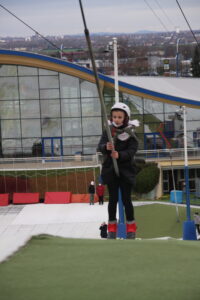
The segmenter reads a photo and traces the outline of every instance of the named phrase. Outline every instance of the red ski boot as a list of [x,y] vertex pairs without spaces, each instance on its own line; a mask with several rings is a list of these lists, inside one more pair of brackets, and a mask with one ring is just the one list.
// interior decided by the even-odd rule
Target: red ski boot
[[127,239],[135,239],[136,235],[136,231],[137,227],[135,221],[130,221],[132,222],[127,222],[126,226],[127,234]]
[[106,238],[111,239],[116,239],[117,228],[117,224],[115,220],[114,222],[109,222],[108,225],[108,237]]

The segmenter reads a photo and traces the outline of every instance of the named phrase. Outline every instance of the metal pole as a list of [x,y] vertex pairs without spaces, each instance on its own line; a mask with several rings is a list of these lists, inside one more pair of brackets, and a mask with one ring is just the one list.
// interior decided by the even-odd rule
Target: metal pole
[[[89,31],[87,27],[85,18],[82,4],[81,0],[79,0],[80,7],[83,21],[84,25],[84,30],[86,39],[88,46],[89,51],[93,69],[93,71],[98,92],[101,104],[104,121],[104,123],[109,142],[111,142],[113,145],[113,141],[109,125],[108,125],[106,108],[105,105],[103,97],[102,89],[101,89],[99,80],[96,66],[93,53],[92,46],[91,42],[90,37]],[[119,171],[116,159],[112,157],[115,172],[118,177],[119,177]]]
[[183,109],[184,133],[184,166],[185,174],[186,194],[186,201],[187,219],[188,220],[183,223],[183,240],[197,240],[196,229],[195,224],[193,220],[191,220],[190,207],[190,199],[189,180],[189,172],[188,163],[187,144],[187,138],[186,119],[186,109],[184,105],[182,108]]
[[181,39],[182,38],[178,38],[177,40],[176,49],[176,77],[179,77],[179,43]]
[[183,115],[184,133],[184,164],[185,176],[186,192],[186,196],[187,214],[187,220],[189,221],[191,220],[190,207],[190,198],[189,181],[189,174],[188,161],[187,144],[187,136],[186,119],[186,109],[184,105],[183,108]]
[[115,86],[115,103],[119,102],[119,92],[118,77],[118,65],[117,50],[117,38],[113,38],[113,45],[114,61],[114,70]]

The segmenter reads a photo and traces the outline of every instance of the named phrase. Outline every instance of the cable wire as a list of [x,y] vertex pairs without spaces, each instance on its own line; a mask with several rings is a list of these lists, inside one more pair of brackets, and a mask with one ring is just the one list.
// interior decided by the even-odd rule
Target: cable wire
[[172,23],[172,21],[167,14],[160,4],[157,0],[154,0],[158,6],[162,11],[165,16],[168,20],[171,25],[175,28],[175,25],[173,21]]
[[184,13],[182,8],[181,7],[181,6],[178,1],[179,0],[176,0],[178,6],[187,24],[190,30],[190,31],[192,34],[197,44],[199,52],[200,50],[200,46],[199,42],[198,42],[196,37],[189,23],[189,22],[186,17]]
[[41,37],[55,48],[61,52],[63,53],[63,51],[56,45],[41,34],[32,27],[25,22],[12,12],[4,6],[1,3],[0,6],[1,7],[14,17],[19,21],[29,28],[30,29],[36,34],[40,36]]
[[169,31],[158,15],[156,13],[147,1],[148,0],[144,0],[144,1],[149,8],[159,21],[165,30],[165,31],[169,32]]

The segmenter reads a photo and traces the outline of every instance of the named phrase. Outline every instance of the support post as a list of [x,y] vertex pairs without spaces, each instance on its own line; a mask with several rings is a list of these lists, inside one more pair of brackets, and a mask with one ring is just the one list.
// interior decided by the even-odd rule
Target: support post
[[119,187],[118,196],[118,204],[119,216],[119,220],[117,228],[117,237],[122,239],[126,239],[126,227],[124,215],[124,210],[121,194],[121,190]]
[[185,174],[186,194],[186,205],[187,219],[188,220],[183,223],[183,240],[197,240],[195,223],[191,220],[190,203],[190,199],[189,180],[189,173],[188,162],[187,143],[187,137],[186,118],[186,110],[185,106],[182,107],[183,111],[183,115],[184,133],[184,168]]

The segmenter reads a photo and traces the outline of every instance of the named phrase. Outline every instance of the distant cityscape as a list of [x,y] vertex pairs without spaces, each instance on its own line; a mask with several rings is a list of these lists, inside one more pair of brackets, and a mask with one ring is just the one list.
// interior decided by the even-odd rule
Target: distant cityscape
[[[158,75],[173,76],[192,76],[191,69],[191,64],[194,54],[196,43],[190,31],[183,31],[179,33],[175,32],[140,32],[132,34],[105,33],[91,34],[91,39],[98,69],[102,73],[109,75],[113,75],[113,52],[110,46],[112,42],[113,37],[117,37],[118,47],[118,53],[119,75],[138,76]],[[61,58],[81,65],[86,67],[91,68],[91,64],[84,34],[76,35],[52,36],[45,36],[45,39],[38,34],[28,37],[0,37],[0,48],[5,49],[21,51],[27,51],[46,55]],[[193,32],[200,43],[200,29]]]

